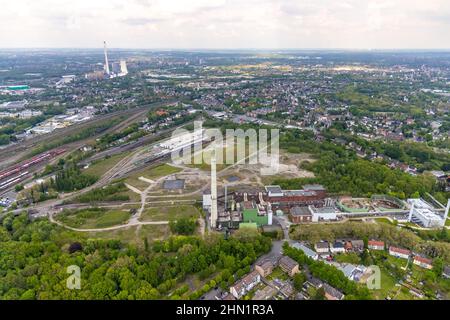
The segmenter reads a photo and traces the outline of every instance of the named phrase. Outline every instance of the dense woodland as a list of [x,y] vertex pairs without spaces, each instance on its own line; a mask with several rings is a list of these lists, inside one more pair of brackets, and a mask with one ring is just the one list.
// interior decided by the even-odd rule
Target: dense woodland
[[350,194],[354,196],[370,196],[374,194],[387,194],[404,199],[418,193],[423,196],[428,192],[437,194],[442,202],[445,202],[445,195],[440,193],[433,176],[423,175],[414,176],[396,169],[391,169],[384,164],[359,158],[353,152],[331,142],[326,141],[319,143],[312,141],[311,134],[298,131],[287,131],[280,139],[280,145],[289,151],[295,153],[305,152],[313,154],[317,160],[313,163],[303,163],[302,167],[315,173],[316,179],[298,179],[278,180],[274,182],[286,188],[299,188],[303,183],[317,182],[326,186],[329,192],[343,194]]
[[[220,236],[203,239],[190,236],[174,236],[165,241],[159,241],[152,243],[145,242],[144,249],[116,240],[92,240],[80,234],[62,229],[45,220],[29,221],[26,213],[16,217],[8,215],[1,221],[0,232],[0,299],[154,299],[163,298],[177,299],[181,298],[196,299],[212,287],[218,285],[225,287],[232,284],[237,278],[248,272],[250,264],[260,255],[269,251],[271,244],[269,239],[257,234],[239,233],[227,239]],[[71,275],[66,272],[69,265],[78,265],[81,269],[81,290],[69,290],[66,286],[66,279]],[[201,288],[190,288],[185,279],[194,275],[199,277],[204,284]]]
[[56,174],[54,179],[50,179],[50,187],[60,192],[68,192],[76,190],[80,190],[96,182],[98,178],[81,172],[81,170],[75,165],[69,165],[64,169]]

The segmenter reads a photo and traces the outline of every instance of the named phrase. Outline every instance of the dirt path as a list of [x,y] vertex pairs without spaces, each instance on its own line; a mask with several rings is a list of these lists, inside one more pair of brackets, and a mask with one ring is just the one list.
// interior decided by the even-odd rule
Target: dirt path
[[131,218],[128,223],[121,225],[104,228],[103,228],[81,229],[68,226],[59,221],[55,220],[53,216],[53,213],[49,213],[49,221],[67,229],[79,232],[93,232],[110,231],[125,228],[134,226],[151,225],[165,225],[169,224],[169,221],[161,221],[141,222],[142,221],[131,222]]
[[137,188],[130,185],[126,183],[125,182],[125,186],[130,190],[135,193],[140,194],[138,195],[142,195],[142,191],[141,191]]

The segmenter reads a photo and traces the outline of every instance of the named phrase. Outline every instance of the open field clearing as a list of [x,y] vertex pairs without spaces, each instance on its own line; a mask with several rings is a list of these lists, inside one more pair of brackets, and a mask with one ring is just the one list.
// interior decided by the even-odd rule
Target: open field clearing
[[[155,167],[145,169],[141,171],[134,173],[125,179],[125,184],[126,183],[142,191],[149,186],[149,182],[145,181],[145,179],[149,180],[154,180],[161,177],[170,175],[181,171],[181,169],[172,166],[167,164],[162,164]],[[142,176],[144,179],[138,179]]]
[[127,152],[119,154],[97,161],[93,162],[87,169],[83,170],[84,173],[92,175],[99,177],[103,176],[103,175],[121,160],[125,158],[130,153]]
[[57,216],[57,220],[65,224],[70,227],[78,228],[82,229],[99,228],[104,228],[124,224],[128,221],[131,215],[128,210],[123,211],[121,210],[108,210],[97,208],[92,208],[90,209],[85,209],[77,211],[69,211],[61,213]]
[[142,221],[159,221],[176,220],[182,218],[200,217],[200,211],[195,207],[191,205],[177,205],[175,206],[165,206],[151,207],[146,209],[143,213],[140,219]]

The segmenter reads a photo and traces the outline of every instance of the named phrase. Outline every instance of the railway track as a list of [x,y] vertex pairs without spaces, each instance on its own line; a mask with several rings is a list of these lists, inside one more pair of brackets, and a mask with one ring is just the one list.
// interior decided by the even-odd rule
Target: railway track
[[130,109],[114,112],[109,114],[96,116],[95,118],[79,124],[60,129],[57,129],[51,133],[37,136],[15,145],[2,149],[0,153],[0,170],[20,161],[34,148],[40,144],[45,142],[59,139],[81,131],[94,125],[101,122],[123,116],[127,118],[115,126],[100,133],[96,136],[81,140],[73,143],[74,146],[83,145],[82,141],[88,140],[110,132],[121,130],[135,122],[143,116],[152,108],[157,108],[167,104],[174,102],[178,100],[169,100],[140,106]]
[[[70,152],[81,147],[90,141],[108,133],[119,131],[142,119],[146,114],[150,108],[156,108],[173,101],[165,101],[132,109],[120,111],[97,118],[78,125],[65,128],[54,133],[33,138],[31,142],[26,142],[20,146],[16,145],[2,150],[0,156],[0,171],[3,167],[7,173],[8,170],[14,170],[22,164],[14,165],[8,168],[7,165],[11,165],[22,160],[31,149],[39,143],[48,140],[52,140],[78,132],[84,128],[90,127],[97,123],[102,122],[119,117],[129,116],[118,124],[91,137],[70,143],[64,145],[64,149]],[[0,195],[8,192],[13,189],[17,183],[25,182],[31,179],[34,173],[42,169],[45,164],[52,162],[52,159],[47,159],[50,161],[33,165],[26,174],[21,174],[25,171],[21,170],[19,179],[11,179],[11,176],[7,181],[0,176]],[[35,158],[43,155],[57,152],[62,147],[58,147],[36,156]],[[146,139],[133,148],[146,144]],[[7,161],[1,162],[1,158],[7,158]],[[25,159],[21,164],[28,162]],[[151,136],[148,140],[152,140]]]

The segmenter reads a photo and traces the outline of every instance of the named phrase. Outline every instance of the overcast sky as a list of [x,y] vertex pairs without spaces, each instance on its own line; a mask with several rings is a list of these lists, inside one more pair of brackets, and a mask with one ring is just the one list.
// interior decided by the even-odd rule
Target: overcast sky
[[102,47],[102,40],[107,40],[110,47],[121,48],[357,48],[361,49],[392,48],[426,48],[431,49],[450,48],[450,0],[219,0],[0,0],[0,47],[79,47],[88,48]]

